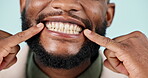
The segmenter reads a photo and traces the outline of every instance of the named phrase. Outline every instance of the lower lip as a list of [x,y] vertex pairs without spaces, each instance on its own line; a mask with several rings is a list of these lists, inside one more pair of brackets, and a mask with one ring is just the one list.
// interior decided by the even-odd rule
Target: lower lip
[[81,34],[82,36],[82,32],[79,34],[68,34],[59,32],[48,30],[45,26],[44,30],[48,32],[49,34],[50,32],[50,35],[59,37],[68,38],[78,38]]

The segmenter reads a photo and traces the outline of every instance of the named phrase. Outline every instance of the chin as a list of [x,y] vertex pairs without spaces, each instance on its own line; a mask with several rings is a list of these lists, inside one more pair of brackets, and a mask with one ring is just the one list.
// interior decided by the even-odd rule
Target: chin
[[[40,43],[46,51],[46,52],[50,53],[54,55],[64,55],[62,56],[69,55],[75,55],[79,52],[86,40],[83,34],[81,33],[77,35],[69,34],[61,33],[54,32],[49,30],[45,28],[44,29],[40,34],[40,41],[39,41]],[[68,36],[70,36],[69,35],[74,37],[69,37],[67,39],[67,37]],[[66,34],[67,36],[66,37],[65,37]],[[62,35],[64,34],[64,36]]]

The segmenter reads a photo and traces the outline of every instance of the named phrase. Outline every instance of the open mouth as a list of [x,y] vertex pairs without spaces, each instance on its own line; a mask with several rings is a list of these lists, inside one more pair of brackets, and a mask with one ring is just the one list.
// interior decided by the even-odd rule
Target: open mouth
[[46,22],[45,24],[48,30],[57,32],[61,33],[70,34],[80,34],[82,31],[83,30],[82,27],[79,26],[75,24],[70,23],[56,22]]
[[58,32],[59,33],[68,34],[75,35],[79,34],[85,29],[85,25],[81,22],[75,19],[69,18],[67,19],[66,17],[66,19],[62,17],[63,18],[59,17],[61,18],[49,18],[48,20],[48,18],[43,21],[44,24],[49,31]]

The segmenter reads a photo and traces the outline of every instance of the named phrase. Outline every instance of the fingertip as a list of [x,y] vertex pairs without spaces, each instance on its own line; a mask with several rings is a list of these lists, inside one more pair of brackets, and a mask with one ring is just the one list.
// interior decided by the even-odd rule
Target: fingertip
[[90,35],[92,31],[88,29],[85,29],[84,32],[85,35]]
[[108,62],[107,58],[106,61],[105,59],[103,63],[105,67],[108,67],[109,62]]
[[35,26],[39,28],[45,27],[44,26],[44,24],[42,23],[40,23]]
[[33,28],[33,31],[36,33],[40,32],[44,27],[44,24],[43,23],[39,23],[33,27],[36,27],[34,28],[36,29]]

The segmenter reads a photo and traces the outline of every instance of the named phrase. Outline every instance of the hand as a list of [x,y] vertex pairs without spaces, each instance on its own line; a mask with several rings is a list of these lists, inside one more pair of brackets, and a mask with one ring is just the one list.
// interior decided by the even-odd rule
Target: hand
[[27,40],[41,31],[44,27],[42,23],[40,23],[36,26],[34,26],[22,32],[16,34],[12,36],[12,35],[6,32],[2,31],[0,31],[0,70],[8,68],[14,64],[17,60],[16,55],[18,52],[20,48],[18,44],[22,42]]
[[129,78],[147,78],[148,76],[148,44],[148,38],[142,33],[138,31],[130,33],[130,34],[122,36],[112,39],[102,36],[99,35],[87,29],[84,31],[85,36],[92,41],[106,48],[104,52],[104,53],[107,58],[104,62],[104,64],[105,66],[113,71],[117,72],[122,73],[129,76]]

